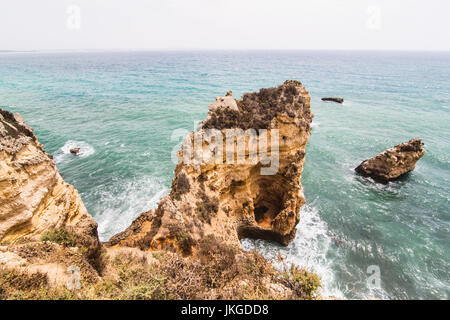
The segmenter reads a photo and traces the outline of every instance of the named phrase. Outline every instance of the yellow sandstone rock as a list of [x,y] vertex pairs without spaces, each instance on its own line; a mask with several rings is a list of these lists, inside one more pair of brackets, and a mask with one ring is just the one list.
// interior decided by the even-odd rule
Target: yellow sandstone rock
[[[242,251],[239,239],[245,237],[268,239],[287,245],[294,237],[301,207],[305,202],[301,181],[306,145],[310,136],[310,123],[313,116],[310,110],[310,97],[299,81],[286,81],[282,86],[244,95],[241,100],[235,101],[231,92],[211,105],[208,116],[198,129],[187,137],[179,154],[180,162],[176,167],[171,192],[161,200],[157,209],[143,213],[123,232],[112,237],[105,247],[98,240],[96,223],[87,211],[74,187],[64,182],[57,170],[51,156],[46,153],[31,130],[19,116],[0,109],[0,298],[51,299],[308,299],[315,298],[320,282],[318,276],[294,267],[281,273],[257,253]],[[75,275],[70,270],[79,270],[83,288],[67,291],[67,284]],[[226,140],[223,145],[216,143],[222,138]]]
[[[107,245],[138,247],[143,250],[170,250],[189,255],[195,253],[197,243],[209,235],[213,235],[221,241],[236,248],[240,248],[239,239],[247,237],[271,240],[287,245],[295,236],[296,226],[300,219],[299,212],[305,200],[301,183],[301,175],[305,158],[305,148],[310,136],[310,125],[313,115],[310,110],[310,95],[299,81],[287,81],[277,88],[262,89],[258,92],[244,95],[243,99],[236,101],[237,111],[229,107],[233,103],[229,101],[221,106],[218,102],[210,109],[207,119],[201,124],[200,128],[188,136],[179,153],[180,162],[176,167],[171,193],[161,200],[157,209],[141,214],[128,229],[112,238]],[[230,158],[236,161],[226,161],[231,153],[226,147],[226,142],[218,146],[210,136],[220,139],[237,132],[245,143],[244,152],[240,155],[232,149]],[[267,156],[270,161],[264,164],[261,145],[268,141]],[[201,146],[191,152],[188,148],[194,146],[200,140]],[[259,147],[258,151],[250,148],[250,143],[256,143]],[[229,93],[224,99],[233,99]],[[195,162],[195,156],[200,156],[199,161]],[[278,150],[273,149],[278,143]],[[251,136],[252,129],[256,134]]]
[[97,230],[97,224],[88,213],[76,189],[64,181],[58,172],[51,155],[45,153],[43,146],[39,143],[31,128],[25,124],[22,118],[7,111],[0,109],[0,242],[7,243],[23,242],[27,240],[39,240],[43,233],[50,230],[60,228],[66,228],[86,238],[87,242],[98,243]]

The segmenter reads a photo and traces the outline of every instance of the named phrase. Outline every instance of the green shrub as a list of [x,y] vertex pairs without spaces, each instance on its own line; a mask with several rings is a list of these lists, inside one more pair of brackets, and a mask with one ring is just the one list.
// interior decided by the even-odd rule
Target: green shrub
[[46,232],[41,236],[41,240],[44,241],[48,241],[63,245],[68,247],[72,247],[76,246],[77,242],[77,236],[61,228],[58,229],[54,229]]
[[287,285],[291,287],[295,292],[298,296],[304,299],[313,299],[317,297],[319,288],[321,287],[320,278],[317,274],[308,271],[293,264],[291,264],[290,268],[286,269],[285,267],[285,271],[281,273],[281,277]]
[[290,82],[276,88],[264,88],[257,92],[244,94],[243,98],[237,101],[239,111],[224,109],[217,109],[203,125],[203,129],[208,129],[215,128],[220,130],[238,127],[244,130],[249,129],[268,129],[273,118],[279,114],[285,112],[291,117],[295,117],[294,110],[291,110],[291,106],[295,104],[297,111],[303,103],[301,96],[297,90],[296,86],[301,84],[296,82]]
[[20,289],[27,290],[36,289],[46,285],[48,280],[47,279],[47,275],[43,273],[38,272],[29,274],[15,270],[2,270],[0,273],[0,281],[1,287],[9,286],[16,289]]
[[177,224],[169,224],[168,227],[170,234],[170,236],[174,237],[177,243],[177,244],[181,251],[184,256],[190,255],[192,252],[192,248],[195,244],[194,240],[190,235],[185,228]]
[[190,189],[190,185],[189,180],[186,175],[185,173],[180,173],[176,178],[173,183],[173,197],[177,200],[181,200],[181,195],[187,193]]
[[211,224],[211,218],[212,217],[216,216],[219,208],[219,199],[216,197],[210,198],[203,192],[205,191],[201,191],[198,195],[199,196],[201,200],[196,203],[196,209],[198,217],[201,221]]
[[[134,257],[125,255],[121,257],[117,256],[113,264],[117,267],[119,278],[115,284],[121,293],[119,296],[112,296],[115,298],[122,300],[131,300],[167,299],[165,287],[167,277],[162,274],[160,270],[152,268],[147,264],[146,259],[140,260]],[[111,292],[115,293],[114,284],[109,284],[110,290]]]

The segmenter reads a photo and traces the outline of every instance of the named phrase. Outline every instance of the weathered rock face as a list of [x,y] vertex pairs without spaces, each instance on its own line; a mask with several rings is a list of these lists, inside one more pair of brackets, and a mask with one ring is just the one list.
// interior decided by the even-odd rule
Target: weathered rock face
[[98,244],[97,224],[88,213],[76,190],[69,184],[64,182],[57,170],[51,155],[47,154],[33,133],[32,129],[24,123],[22,118],[7,111],[0,109],[0,242],[7,243],[23,242],[27,240],[39,240],[42,233],[51,229],[60,228],[69,229],[82,237],[84,241],[92,245]]
[[[186,256],[196,252],[196,243],[209,235],[213,235],[225,243],[240,249],[239,239],[246,237],[268,239],[287,245],[294,237],[301,207],[305,202],[300,179],[305,159],[305,148],[310,136],[310,126],[313,116],[310,110],[310,95],[299,81],[288,81],[276,88],[262,89],[258,92],[244,95],[241,100],[235,101],[229,93],[226,97],[216,99],[216,103],[211,107],[207,118],[198,129],[187,137],[179,153],[180,162],[176,167],[170,195],[166,196],[161,200],[157,209],[141,214],[128,229],[112,238],[107,245],[138,247],[144,250],[164,249],[183,252]],[[221,145],[216,142],[234,134],[238,138],[229,145],[238,147],[238,143],[245,142],[246,147],[242,153],[227,149],[227,141]],[[262,151],[267,141],[267,154]],[[258,145],[258,151],[250,147]]]
[[215,102],[210,104],[209,106],[209,110],[210,112],[214,112],[218,110],[219,109],[229,109],[235,111],[239,111],[236,101],[231,95],[227,95],[224,97],[217,97]]
[[376,182],[385,183],[398,178],[402,175],[413,170],[417,161],[425,154],[425,150],[422,148],[423,144],[421,140],[416,138],[391,148],[386,150],[374,157],[364,161],[355,169],[356,172],[364,176],[373,178]]
[[[297,81],[288,81],[282,86],[246,95],[239,101],[234,100],[230,91],[223,99],[219,97],[200,128],[188,136],[179,154],[180,162],[176,168],[171,193],[160,201],[158,208],[141,214],[128,229],[112,238],[105,249],[98,240],[97,225],[87,212],[76,190],[62,180],[50,155],[46,154],[31,130],[19,116],[0,109],[0,276],[0,299],[129,299],[311,299],[315,297],[320,284],[318,276],[293,266],[280,273],[257,252],[246,252],[240,248],[239,237],[252,237],[270,239],[285,244],[294,237],[300,208],[305,202],[300,181],[306,144],[309,138],[312,115],[309,108],[309,94]],[[214,139],[232,133],[231,151],[216,144]],[[76,290],[69,273],[79,270],[82,281],[82,290]],[[240,146],[240,140],[250,147],[235,153],[234,146]],[[69,285],[70,293],[62,287]],[[241,128],[249,130],[242,135]],[[187,147],[198,146],[192,151]],[[249,148],[256,143],[257,148]],[[252,128],[260,129],[257,133]]]

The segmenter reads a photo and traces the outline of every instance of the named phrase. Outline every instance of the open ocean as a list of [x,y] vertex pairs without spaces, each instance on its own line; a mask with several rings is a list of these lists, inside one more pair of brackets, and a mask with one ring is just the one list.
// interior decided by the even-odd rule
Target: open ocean
[[[171,160],[171,152],[181,140],[171,136],[176,129],[193,130],[195,123],[205,118],[209,103],[230,89],[237,99],[244,93],[281,84],[288,79],[300,80],[312,95],[311,108],[315,115],[302,178],[307,203],[303,208],[296,238],[287,248],[259,240],[243,240],[244,249],[255,249],[271,259],[280,251],[287,259],[318,273],[322,278],[322,294],[348,298],[449,299],[450,281],[450,53],[283,51],[253,51],[193,52],[96,52],[62,53],[0,53],[0,106],[23,116],[47,151],[52,154],[64,179],[77,188],[88,210],[98,223],[101,239],[105,240],[125,228],[142,212],[155,207],[162,196],[169,191],[175,165]],[[416,169],[401,180],[382,185],[356,175],[353,170],[360,162],[384,150],[415,137],[423,139],[427,153],[417,164]],[[374,288],[367,283],[375,265],[380,271],[382,287]],[[344,105],[320,101],[323,96],[345,97]],[[70,156],[69,148],[80,146],[83,151],[79,157]]]

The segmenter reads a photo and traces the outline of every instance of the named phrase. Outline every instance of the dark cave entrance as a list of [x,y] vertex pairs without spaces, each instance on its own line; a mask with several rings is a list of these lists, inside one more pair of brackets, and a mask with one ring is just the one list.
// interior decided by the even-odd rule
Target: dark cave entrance
[[254,206],[254,214],[256,223],[261,227],[267,229],[271,229],[271,223],[282,210],[283,197],[280,186],[272,181],[268,180],[264,180],[260,182],[257,195],[253,200]]
[[255,208],[254,212],[255,216],[255,219],[257,223],[262,222],[260,221],[264,220],[264,214],[269,210],[266,206],[263,206]]
[[281,234],[273,229],[272,223],[283,209],[283,205],[285,201],[287,185],[283,178],[278,175],[270,176],[260,177],[254,180],[253,183],[252,189],[255,193],[253,199],[253,213],[256,224],[249,224],[245,223],[237,227],[238,237],[241,239],[245,238],[262,239],[270,241],[274,241],[283,244],[283,239]]

